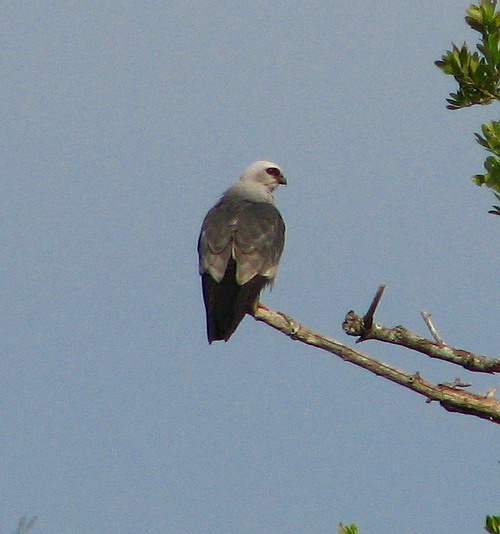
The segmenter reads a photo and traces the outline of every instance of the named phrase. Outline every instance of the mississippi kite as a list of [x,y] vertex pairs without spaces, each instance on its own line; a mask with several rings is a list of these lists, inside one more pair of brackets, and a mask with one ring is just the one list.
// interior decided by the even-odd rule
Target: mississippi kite
[[237,182],[224,193],[219,201],[207,214],[203,222],[198,242],[199,270],[202,280],[202,289],[206,311],[207,335],[209,343],[218,340],[228,340],[244,317],[246,313],[250,313],[257,304],[260,292],[267,285],[273,283],[284,244],[285,226],[280,213],[274,205],[273,193],[280,184],[287,185],[280,166],[268,161],[257,161],[248,168]]

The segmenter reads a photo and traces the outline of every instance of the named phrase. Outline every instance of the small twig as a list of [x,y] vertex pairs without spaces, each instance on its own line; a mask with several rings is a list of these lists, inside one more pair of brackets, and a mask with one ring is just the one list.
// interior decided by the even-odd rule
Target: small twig
[[487,391],[484,395],[485,398],[490,398],[494,397],[497,390],[497,387],[493,387],[488,390]]
[[37,518],[37,516],[35,516],[28,521],[26,516],[24,516],[19,519],[18,527],[14,534],[25,534],[30,530],[32,529],[36,522]]
[[[366,330],[366,335],[368,336],[370,331],[373,324],[373,320],[374,314],[377,308],[385,289],[385,285],[381,284],[378,288],[376,293],[366,313],[363,318],[363,323]],[[357,342],[364,340],[360,338]]]
[[462,381],[461,378],[457,377],[453,382],[449,382],[439,383],[438,386],[443,386],[453,388],[453,389],[466,388],[471,386],[471,384]]
[[435,340],[439,345],[443,346],[446,344],[445,343],[438,333],[432,321],[431,320],[431,316],[432,316],[429,312],[422,310],[420,311],[421,315],[429,330],[431,334]]

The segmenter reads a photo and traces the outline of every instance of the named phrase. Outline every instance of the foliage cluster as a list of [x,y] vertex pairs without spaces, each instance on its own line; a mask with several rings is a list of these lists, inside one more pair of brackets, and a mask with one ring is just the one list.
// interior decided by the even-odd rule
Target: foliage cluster
[[[484,529],[490,534],[500,534],[500,516],[486,516],[485,525]],[[338,534],[358,534],[357,525],[353,524],[346,526],[341,523],[338,526]]]
[[[476,45],[477,51],[471,52],[466,42],[460,47],[454,44],[435,64],[446,74],[453,76],[458,84],[458,90],[449,95],[447,109],[456,110],[477,105],[487,105],[500,100],[500,13],[496,9],[498,0],[482,0],[478,5],[471,5],[466,11],[465,21],[474,30],[480,34],[480,39]],[[482,125],[482,135],[475,134],[479,144],[492,154],[486,158],[484,165],[486,173],[472,176],[473,181],[479,186],[484,185],[492,189],[496,198],[500,201],[500,121],[493,121]],[[500,206],[494,206],[490,213],[500,215]]]

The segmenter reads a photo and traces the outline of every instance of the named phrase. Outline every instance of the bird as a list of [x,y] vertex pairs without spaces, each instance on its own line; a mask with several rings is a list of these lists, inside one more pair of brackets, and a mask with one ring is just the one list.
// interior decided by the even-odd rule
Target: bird
[[252,313],[259,304],[259,296],[264,287],[273,284],[285,241],[285,226],[282,216],[274,204],[274,193],[279,185],[286,185],[287,181],[280,166],[269,161],[256,161],[245,170],[238,182],[225,191],[218,202],[208,212],[203,221],[198,241],[199,269],[206,315],[207,338],[209,343],[222,340],[227,342],[247,313]]

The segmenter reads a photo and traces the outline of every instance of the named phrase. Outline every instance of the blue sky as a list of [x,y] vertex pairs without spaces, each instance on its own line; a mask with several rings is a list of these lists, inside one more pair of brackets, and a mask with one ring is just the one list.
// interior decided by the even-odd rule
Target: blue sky
[[[350,344],[339,326],[349,308],[364,312],[380,282],[388,285],[376,319],[387,326],[402,324],[425,335],[419,310],[429,310],[443,338],[450,344],[491,356],[498,356],[498,221],[487,213],[494,197],[468,180],[481,170],[484,155],[472,136],[484,120],[495,119],[494,108],[445,111],[445,98],[454,85],[432,64],[451,44],[476,38],[463,24],[464,2],[346,1],[330,2],[147,2],[7,2],[0,20],[2,88],[2,225],[2,367],[0,405],[2,413],[0,530],[13,530],[21,515],[39,516],[33,532],[54,533],[333,533],[338,522],[357,522],[362,533],[479,533],[485,514],[499,514],[500,448],[496,425],[447,412],[414,394],[325,353],[292,341],[247,317],[228,344],[207,344],[196,257],[196,241],[203,216],[221,194],[256,159],[274,160],[284,168],[290,185],[277,191],[276,199],[287,225],[287,243],[274,290],[261,299],[308,326]],[[396,348],[366,341],[361,348],[373,356],[437,382],[463,377],[479,393],[499,384],[496,377],[478,375]]]

